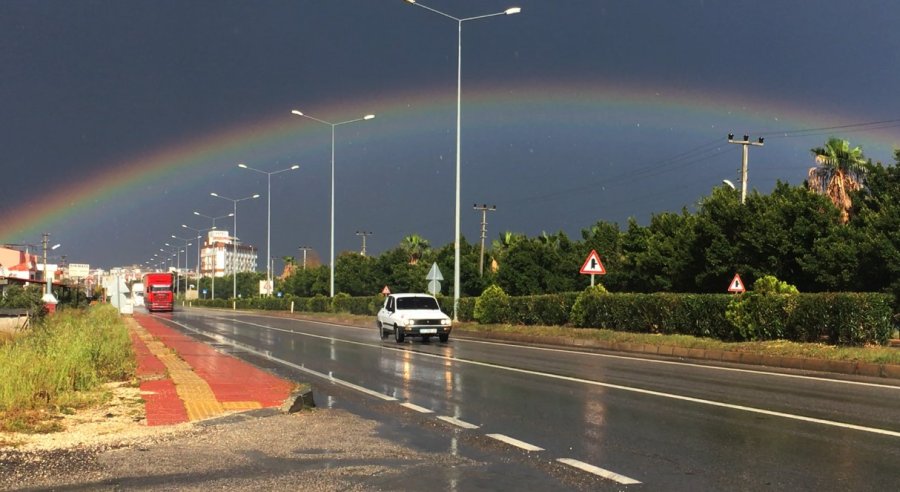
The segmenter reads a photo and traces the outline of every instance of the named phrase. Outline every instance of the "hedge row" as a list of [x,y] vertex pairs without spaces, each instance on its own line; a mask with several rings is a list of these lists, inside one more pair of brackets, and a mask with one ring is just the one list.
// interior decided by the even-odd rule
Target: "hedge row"
[[[726,341],[782,339],[801,342],[824,342],[839,345],[887,344],[893,328],[892,296],[878,293],[832,293],[781,295],[750,293],[740,295],[659,293],[655,294],[604,293],[590,289],[585,292],[516,297],[484,293],[480,298],[460,298],[457,317],[462,321],[477,321],[476,314],[496,322],[526,325],[568,325],[586,328],[601,328],[642,333],[681,334],[715,338]],[[237,300],[237,308],[244,309],[289,310],[293,301],[295,311],[316,312],[343,312],[360,315],[375,315],[383,302],[383,296],[357,297],[339,294],[332,299],[322,295],[310,298],[254,298]],[[194,301],[198,305],[216,307],[231,307],[231,301],[217,300]],[[445,312],[452,313],[452,298],[440,296],[439,301]]]

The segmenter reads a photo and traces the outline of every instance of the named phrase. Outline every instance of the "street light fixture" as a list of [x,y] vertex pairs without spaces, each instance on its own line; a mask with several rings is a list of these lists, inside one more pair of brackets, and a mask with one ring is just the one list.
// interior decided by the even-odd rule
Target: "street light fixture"
[[331,224],[330,229],[330,296],[334,297],[334,276],[335,257],[334,246],[334,235],[335,183],[335,128],[338,126],[351,123],[370,120],[375,118],[375,114],[368,114],[363,117],[336,123],[333,123],[310,116],[298,110],[291,110],[292,114],[310,119],[323,124],[331,126],[331,137],[332,142],[331,149],[331,214],[330,220]]
[[191,230],[197,233],[196,239],[198,244],[197,245],[197,264],[196,268],[197,280],[197,289],[199,293],[201,276],[200,273],[200,254],[202,234],[203,232],[207,232],[215,229],[215,226],[205,229],[199,229],[188,226],[186,224],[182,224],[181,227]]
[[236,267],[237,241],[236,218],[237,203],[242,201],[259,198],[260,194],[254,194],[254,195],[236,199],[223,196],[211,191],[210,196],[219,198],[233,202],[233,212],[231,215],[233,218],[233,237],[232,241],[233,247],[232,265],[233,283],[233,299],[237,299],[236,290],[236,278],[237,274]]
[[[267,200],[267,258],[271,258],[271,176],[280,173],[298,169],[300,166],[295,164],[289,168],[271,172],[264,171],[248,166],[241,162],[238,167],[266,175],[268,183]],[[267,295],[270,295],[273,288],[272,279],[272,274],[271,261],[267,261]]]
[[[215,299],[215,290],[216,264],[215,257],[214,255],[211,267],[211,299]],[[228,217],[232,217],[235,215],[232,213],[216,217],[214,217],[199,213],[198,211],[194,211],[193,214],[202,217],[212,220],[212,227],[208,230],[216,229],[215,220]],[[224,264],[223,269],[224,271]]]
[[467,21],[482,19],[502,15],[511,15],[520,13],[522,8],[512,7],[500,12],[467,18],[458,18],[438,10],[419,3],[414,0],[405,0],[410,4],[427,10],[456,21],[458,25],[458,54],[457,97],[456,142],[456,178],[455,209],[454,268],[454,290],[453,317],[454,321],[458,321],[458,308],[460,293],[460,180],[461,114],[461,66],[462,44],[462,24]]
[[[188,258],[187,254],[188,252],[187,247],[193,244],[190,241],[190,239],[183,238],[173,235],[171,235],[172,238],[185,242],[185,269],[188,270]],[[180,291],[180,284],[176,284],[176,292]],[[198,251],[199,249],[199,241],[198,243]],[[180,255],[179,257],[179,265],[180,263]]]

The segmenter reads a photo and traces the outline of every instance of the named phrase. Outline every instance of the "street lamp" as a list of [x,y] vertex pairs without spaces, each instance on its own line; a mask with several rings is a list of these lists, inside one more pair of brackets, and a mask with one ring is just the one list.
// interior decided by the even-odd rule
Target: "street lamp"
[[334,220],[335,198],[334,187],[335,189],[335,129],[337,126],[356,122],[370,120],[375,118],[375,114],[368,114],[363,117],[336,123],[331,123],[305,114],[298,110],[292,110],[292,114],[307,118],[320,123],[331,126],[331,137],[332,142],[331,151],[331,215],[330,220],[331,224],[330,229],[330,296],[334,297],[334,267],[335,263],[334,240]]
[[233,213],[231,214],[233,218],[233,237],[232,241],[233,245],[232,268],[233,280],[233,299],[237,299],[236,290],[236,279],[237,273],[236,268],[237,241],[236,218],[237,203],[242,201],[259,198],[260,194],[254,194],[254,195],[236,199],[223,196],[211,191],[211,196],[233,202]]
[[306,270],[307,255],[307,251],[308,251],[313,248],[311,248],[307,246],[299,246],[298,249],[302,251],[303,255],[303,270]]
[[201,276],[200,273],[200,254],[202,234],[203,232],[207,232],[215,229],[215,226],[207,229],[199,229],[188,226],[185,224],[181,224],[182,228],[185,228],[196,232],[197,234],[196,238],[198,243],[197,246],[197,265],[196,269],[197,273],[197,289],[199,294]]
[[[216,273],[215,269],[216,265],[216,257],[215,252],[213,258],[211,269],[211,299],[215,299],[215,281]],[[210,230],[216,229],[215,222],[218,219],[235,216],[231,213],[226,215],[215,217],[210,216],[202,214],[195,210],[192,214],[212,220],[212,226]],[[224,271],[224,264],[223,269]]]
[[501,12],[466,18],[458,18],[438,10],[419,3],[414,0],[405,0],[410,4],[427,10],[456,21],[458,25],[458,54],[457,97],[456,142],[456,190],[455,203],[454,274],[454,290],[453,317],[454,321],[458,321],[458,306],[460,294],[460,180],[461,114],[461,66],[462,44],[462,26],[463,22],[487,18],[502,15],[511,15],[521,13],[521,7],[511,7]]
[[[267,253],[266,257],[270,259],[271,253],[270,247],[271,233],[271,176],[277,174],[288,171],[299,169],[300,165],[294,165],[289,168],[271,172],[264,171],[248,166],[241,162],[237,167],[267,175],[268,186],[267,197]],[[271,294],[272,286],[272,274],[271,261],[267,261],[267,295]]]
[[[188,252],[187,247],[191,245],[190,239],[182,238],[171,234],[171,238],[179,240],[185,242],[185,267],[188,271],[188,258],[187,254]],[[177,289],[175,290],[180,291],[180,285],[176,285]],[[199,250],[199,241],[198,243],[198,252]],[[180,254],[179,256],[179,265],[180,263]]]

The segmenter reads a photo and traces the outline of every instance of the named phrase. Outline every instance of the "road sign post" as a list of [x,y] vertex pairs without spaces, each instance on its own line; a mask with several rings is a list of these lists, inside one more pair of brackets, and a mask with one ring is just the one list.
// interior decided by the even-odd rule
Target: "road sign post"
[[429,282],[428,288],[432,295],[436,295],[441,290],[441,286],[440,282],[444,279],[436,262],[432,265],[431,269],[425,279]]
[[603,275],[607,273],[601,261],[599,256],[595,250],[592,250],[586,259],[580,270],[581,274],[591,274],[591,287],[595,286],[594,277],[596,274]]
[[743,293],[745,292],[745,288],[741,279],[739,275],[736,273],[730,284],[727,290],[729,292],[737,294]]

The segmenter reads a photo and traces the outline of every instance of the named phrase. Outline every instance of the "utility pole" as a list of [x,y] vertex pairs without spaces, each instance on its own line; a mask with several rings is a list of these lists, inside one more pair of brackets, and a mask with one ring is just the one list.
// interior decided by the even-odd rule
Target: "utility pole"
[[308,251],[313,249],[307,246],[299,246],[298,249],[302,251],[303,255],[303,260],[302,266],[303,264],[303,270],[306,270],[307,252]]
[[751,142],[748,135],[744,135],[742,140],[738,141],[734,140],[734,134],[730,133],[728,136],[728,143],[737,144],[742,145],[742,157],[741,180],[741,204],[745,203],[747,191],[748,171],[748,152],[749,146],[764,146],[764,137],[759,137],[757,142]]
[[472,209],[482,212],[481,231],[481,251],[479,261],[479,275],[483,277],[484,254],[486,234],[486,224],[487,226],[486,217],[488,211],[496,211],[496,204],[489,207],[485,204],[481,205],[474,204]]
[[356,231],[356,235],[362,237],[362,245],[361,254],[362,256],[366,256],[366,240],[367,236],[375,234],[373,232],[367,231]]
[[47,259],[47,254],[49,239],[49,233],[42,233],[43,260],[43,264],[44,266],[43,270],[44,280],[46,284],[45,291],[45,295],[50,295],[52,291],[51,288],[52,282],[51,278],[48,274]]

